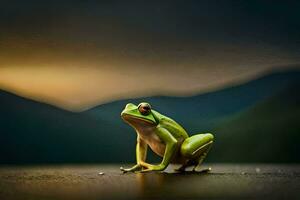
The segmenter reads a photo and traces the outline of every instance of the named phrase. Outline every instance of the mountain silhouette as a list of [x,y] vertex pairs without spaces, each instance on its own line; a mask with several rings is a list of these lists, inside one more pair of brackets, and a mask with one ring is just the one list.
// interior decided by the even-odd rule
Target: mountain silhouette
[[[124,144],[112,135],[111,131],[118,133],[121,129],[107,122],[92,118],[82,113],[74,113],[67,111],[45,104],[37,102],[13,95],[13,94],[2,91],[0,94],[0,133],[1,137],[0,144],[0,150],[1,154],[0,163],[52,163],[75,162],[87,162],[102,161],[113,162],[119,152],[110,151],[111,158],[107,156],[112,147],[122,145],[126,150],[126,143]],[[109,137],[114,144],[113,145],[106,141]]]
[[[280,91],[272,96],[253,106],[244,111],[231,116],[226,119],[216,127],[215,126],[214,132],[218,133],[218,139],[216,140],[215,147],[213,152],[214,156],[218,157],[219,161],[234,162],[238,160],[241,162],[248,162],[249,160],[257,162],[299,162],[300,158],[299,154],[300,130],[300,125],[299,121],[300,117],[300,95],[299,90],[300,86],[300,82],[290,85],[284,90]],[[225,144],[229,148],[222,148]]]
[[159,96],[121,100],[101,105],[80,113],[69,112],[50,105],[23,98],[8,92],[0,91],[0,151],[1,155],[0,163],[7,164],[54,163],[103,162],[122,162],[126,163],[135,161],[135,141],[136,135],[133,129],[123,122],[120,118],[120,113],[126,104],[130,102],[138,104],[143,101],[149,102],[154,109],[174,119],[184,127],[190,135],[203,132],[213,132],[216,137],[216,142],[207,160],[214,162],[299,162],[299,134],[300,128],[298,124],[300,107],[299,102],[300,71],[293,70],[282,72],[275,72],[243,84],[199,95],[187,97],[175,97]]

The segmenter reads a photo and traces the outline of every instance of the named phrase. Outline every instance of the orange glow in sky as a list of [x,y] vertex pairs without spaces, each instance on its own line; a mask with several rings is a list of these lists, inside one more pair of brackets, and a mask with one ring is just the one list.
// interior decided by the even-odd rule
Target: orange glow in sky
[[275,68],[268,65],[260,65],[259,67],[245,68],[232,67],[223,69],[213,65],[208,68],[206,64],[203,68],[200,63],[198,67],[187,67],[187,64],[183,65],[169,67],[165,66],[160,67],[134,66],[123,66],[105,67],[92,66],[86,67],[72,65],[67,67],[66,63],[64,67],[59,67],[54,65],[40,66],[25,66],[21,67],[17,66],[0,67],[0,88],[4,89],[29,98],[48,103],[70,110],[78,111],[86,109],[96,105],[114,100],[128,98],[153,95],[171,95],[180,96],[197,94],[203,92],[225,87],[225,86],[249,80],[263,73],[267,70]]
[[299,32],[296,25],[299,21],[295,16],[297,12],[297,6],[290,5],[287,13],[278,15],[279,7],[260,2],[256,10],[248,3],[242,2],[228,3],[196,1],[192,3],[183,2],[173,3],[142,2],[128,3],[111,1],[83,1],[64,4],[60,2],[51,1],[43,2],[33,1],[22,3],[7,1],[0,8],[1,19],[0,56],[0,88],[32,99],[48,103],[70,110],[79,111],[103,103],[119,99],[153,95],[168,95],[181,96],[198,94],[250,80],[270,70],[283,70],[300,63]]

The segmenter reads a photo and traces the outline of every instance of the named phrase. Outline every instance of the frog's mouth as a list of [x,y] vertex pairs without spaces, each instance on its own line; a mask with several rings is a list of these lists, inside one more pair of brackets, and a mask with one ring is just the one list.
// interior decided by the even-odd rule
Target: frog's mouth
[[121,116],[123,120],[129,123],[129,124],[144,123],[150,125],[156,125],[156,122],[153,122],[152,120],[144,118],[142,118],[132,115],[126,114],[122,114]]

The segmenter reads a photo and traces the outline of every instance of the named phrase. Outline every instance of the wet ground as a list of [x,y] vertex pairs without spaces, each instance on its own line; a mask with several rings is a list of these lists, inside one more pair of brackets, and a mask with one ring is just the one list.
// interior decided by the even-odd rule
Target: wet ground
[[20,199],[25,200],[69,199],[300,199],[300,165],[275,165],[247,164],[243,165],[237,164],[211,164],[212,170],[210,173],[185,173],[183,174],[171,173],[172,168],[168,168],[167,173],[149,173],[145,174],[135,173],[122,174],[119,170],[119,165],[83,165],[49,166],[28,166],[22,167],[0,166],[0,200]]

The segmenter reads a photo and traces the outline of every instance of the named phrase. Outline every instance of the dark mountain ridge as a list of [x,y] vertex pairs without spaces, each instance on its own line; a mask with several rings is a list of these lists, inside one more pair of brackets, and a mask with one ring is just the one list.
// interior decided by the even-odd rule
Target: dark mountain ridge
[[[156,110],[174,119],[184,126],[190,134],[202,132],[213,132],[216,137],[216,143],[208,159],[215,162],[227,161],[242,162],[300,162],[300,158],[295,154],[295,150],[300,151],[293,141],[299,141],[297,134],[300,129],[296,122],[300,115],[296,114],[299,110],[299,93],[300,71],[295,70],[290,71],[273,73],[247,83],[213,92],[189,97],[151,97],[121,100],[101,105],[80,113],[75,113],[63,110],[53,106],[23,98],[4,91],[0,91],[0,151],[1,155],[0,163],[7,164],[52,163],[97,162],[134,162],[135,158],[134,147],[136,136],[133,129],[125,124],[120,118],[120,112],[128,102],[138,103],[142,101],[150,102]],[[273,142],[263,145],[269,148],[264,149],[264,154],[253,155],[256,151],[242,148],[251,144],[259,146],[257,142],[253,143],[247,141],[256,141],[259,133],[260,140]],[[274,118],[273,112],[277,112],[281,118],[290,120],[276,120],[276,123],[253,123],[258,119],[263,122]],[[286,137],[280,137],[276,127],[280,130],[285,130]],[[273,144],[282,144],[283,146],[278,148],[275,156]],[[274,103],[279,100],[281,105],[289,105],[284,107]]]

